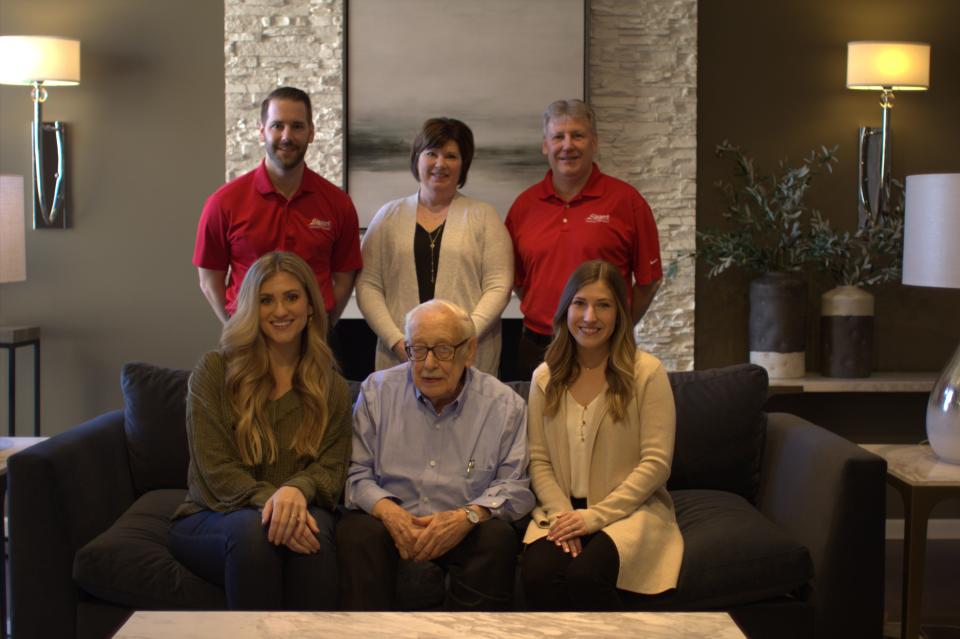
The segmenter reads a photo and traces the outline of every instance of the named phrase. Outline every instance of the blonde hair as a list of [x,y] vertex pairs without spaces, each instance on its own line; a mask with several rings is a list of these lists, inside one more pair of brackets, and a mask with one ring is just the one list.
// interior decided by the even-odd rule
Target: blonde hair
[[301,355],[293,376],[293,389],[298,392],[302,404],[303,418],[290,447],[301,457],[316,458],[330,417],[330,412],[325,399],[329,397],[336,362],[327,343],[328,320],[322,296],[311,268],[297,255],[286,252],[272,252],[262,256],[248,270],[240,287],[236,312],[224,326],[220,341],[220,348],[226,362],[225,389],[229,403],[237,420],[235,434],[242,461],[249,465],[275,462],[277,458],[277,442],[274,430],[266,415],[266,405],[275,385],[271,372],[266,342],[260,327],[260,291],[264,282],[280,272],[288,273],[297,279],[305,291],[312,312],[301,335]]
[[545,359],[550,371],[550,378],[545,390],[546,402],[544,411],[546,415],[553,416],[558,412],[564,392],[577,378],[580,372],[580,367],[576,357],[577,345],[567,326],[567,315],[570,304],[579,290],[594,282],[602,282],[613,295],[616,308],[616,325],[610,338],[610,351],[605,371],[608,388],[606,394],[610,412],[617,422],[626,416],[626,408],[634,394],[634,364],[636,349],[632,331],[633,325],[628,308],[626,281],[611,263],[601,260],[593,260],[581,264],[569,278],[563,290],[558,307],[553,319],[553,338],[545,354]]

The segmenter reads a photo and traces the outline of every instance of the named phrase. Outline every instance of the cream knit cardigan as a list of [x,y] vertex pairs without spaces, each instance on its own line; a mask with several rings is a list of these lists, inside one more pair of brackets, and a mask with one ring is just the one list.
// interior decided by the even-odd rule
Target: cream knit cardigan
[[[496,375],[498,371],[501,345],[500,317],[509,300],[513,279],[513,248],[508,232],[492,206],[457,193],[449,208],[442,237],[436,276],[435,297],[451,301],[463,307],[473,319],[479,341],[475,366],[482,371]],[[375,368],[379,370],[401,363],[391,351],[391,345],[404,338],[404,315],[420,302],[414,255],[414,241],[418,194],[386,203],[371,221],[362,241],[363,267],[356,284],[357,302],[364,317],[378,337]]]
[[[616,546],[620,560],[617,587],[634,593],[657,594],[676,587],[683,555],[683,541],[675,516],[673,502],[666,488],[672,461],[675,437],[675,408],[673,394],[664,368],[656,356],[637,350],[634,371],[634,397],[629,403],[624,421],[616,422],[608,411],[587,431],[587,446],[591,450],[586,509],[580,511],[589,533],[605,532]],[[545,390],[551,376],[547,364],[543,363],[534,371],[528,403],[528,428],[531,484],[538,501],[523,541],[529,544],[545,536],[560,512],[573,510],[570,498],[571,470],[564,401],[557,414],[551,417],[544,415]]]

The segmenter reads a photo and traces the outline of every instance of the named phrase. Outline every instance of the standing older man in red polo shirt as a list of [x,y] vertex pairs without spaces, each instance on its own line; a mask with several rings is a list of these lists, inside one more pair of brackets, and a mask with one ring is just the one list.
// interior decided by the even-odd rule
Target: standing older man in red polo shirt
[[633,186],[601,172],[593,160],[598,146],[595,112],[581,100],[559,100],[549,105],[544,113],[544,135],[542,150],[550,166],[545,178],[522,193],[513,204],[506,219],[506,226],[512,238],[515,252],[515,284],[524,317],[517,361],[517,378],[528,379],[541,360],[552,335],[552,320],[562,290],[570,274],[585,260],[603,259],[616,265],[628,283],[632,281],[631,308],[633,323],[638,322],[650,305],[662,279],[662,269],[657,228],[649,205]]
[[304,160],[307,148],[314,138],[311,101],[301,89],[282,87],[271,92],[261,105],[260,137],[267,155],[257,168],[224,185],[208,198],[199,221],[193,261],[199,272],[200,288],[219,319],[225,322],[235,309],[237,295],[246,271],[260,255],[277,250],[293,252],[309,263],[316,276],[332,325],[339,316],[350,296],[356,274],[362,265],[359,241],[359,225],[355,207],[346,193],[306,167]]

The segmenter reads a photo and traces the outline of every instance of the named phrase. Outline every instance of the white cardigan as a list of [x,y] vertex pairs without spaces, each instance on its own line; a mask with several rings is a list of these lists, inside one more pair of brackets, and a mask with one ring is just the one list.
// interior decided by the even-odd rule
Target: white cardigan
[[[614,421],[605,404],[601,419],[589,423],[586,435],[587,447],[591,450],[586,509],[580,511],[589,533],[604,531],[616,546],[620,562],[617,587],[634,593],[657,594],[676,587],[682,562],[683,540],[676,519],[672,500],[666,489],[674,450],[676,413],[673,394],[664,368],[656,356],[637,350],[634,368],[634,398],[629,402],[624,421]],[[526,545],[546,536],[559,513],[571,510],[571,465],[566,422],[566,403],[562,402],[557,414],[551,417],[544,414],[545,392],[550,376],[549,366],[544,362],[534,371],[528,402],[528,428],[531,484],[538,501],[523,541]]]
[[[457,193],[449,208],[442,237],[436,277],[435,297],[451,301],[463,307],[471,315],[479,340],[475,366],[482,371],[496,375],[498,371],[501,343],[500,317],[509,300],[513,279],[513,248],[508,232],[492,206]],[[420,303],[414,255],[414,239],[418,194],[386,203],[371,221],[362,241],[363,267],[356,284],[357,300],[361,312],[378,338],[375,368],[379,370],[399,363],[390,346],[403,339],[405,314]]]

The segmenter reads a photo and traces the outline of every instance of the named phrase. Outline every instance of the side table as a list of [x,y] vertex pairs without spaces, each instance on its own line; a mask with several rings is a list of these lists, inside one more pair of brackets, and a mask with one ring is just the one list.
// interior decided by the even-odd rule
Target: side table
[[47,439],[46,437],[0,437],[0,526],[3,526],[0,530],[0,637],[8,637],[7,608],[7,568],[6,564],[7,556],[6,548],[7,534],[6,515],[7,461],[10,456]]
[[903,567],[901,639],[915,639],[919,636],[928,518],[934,506],[947,497],[960,497],[960,466],[941,461],[927,445],[861,444],[863,448],[884,458],[888,462],[887,477],[888,483],[897,489],[904,501],[905,513]]
[[34,437],[40,437],[40,328],[36,326],[0,326],[0,347],[8,350],[8,435],[13,438],[16,434],[16,350],[21,347],[33,346],[34,358]]

